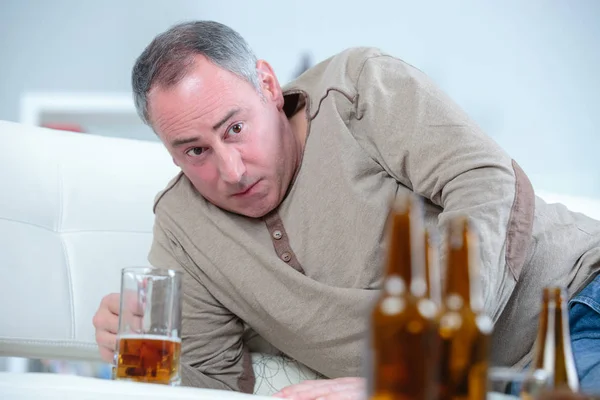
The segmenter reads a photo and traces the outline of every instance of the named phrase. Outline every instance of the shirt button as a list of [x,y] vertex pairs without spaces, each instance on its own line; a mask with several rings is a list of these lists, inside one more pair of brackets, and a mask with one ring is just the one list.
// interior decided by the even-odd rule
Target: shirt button
[[277,240],[281,239],[282,237],[282,232],[280,230],[276,230],[272,233],[272,237]]
[[286,262],[289,262],[291,260],[291,256],[290,253],[286,252],[285,252],[281,255],[281,259]]

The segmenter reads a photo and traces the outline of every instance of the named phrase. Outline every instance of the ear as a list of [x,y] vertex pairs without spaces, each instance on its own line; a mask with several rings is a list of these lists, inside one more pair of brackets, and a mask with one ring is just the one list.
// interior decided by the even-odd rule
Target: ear
[[176,158],[172,157],[173,162],[178,168],[179,166],[179,165],[175,159]]
[[257,60],[256,67],[259,82],[263,94],[267,101],[271,101],[274,102],[279,110],[283,110],[284,101],[281,87],[275,74],[269,63],[263,60]]

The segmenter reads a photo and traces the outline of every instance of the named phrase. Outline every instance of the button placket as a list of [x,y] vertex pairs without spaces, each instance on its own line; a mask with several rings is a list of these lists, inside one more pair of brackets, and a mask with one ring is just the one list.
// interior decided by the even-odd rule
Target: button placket
[[271,236],[276,255],[284,262],[299,272],[304,273],[304,271],[297,259],[291,247],[282,222],[276,211],[264,217],[264,221]]

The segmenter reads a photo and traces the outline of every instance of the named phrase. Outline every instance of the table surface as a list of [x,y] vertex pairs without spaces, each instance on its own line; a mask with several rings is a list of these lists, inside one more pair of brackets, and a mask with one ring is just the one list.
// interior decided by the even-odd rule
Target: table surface
[[50,399],[73,400],[147,400],[151,399],[172,400],[205,400],[214,399],[237,400],[260,399],[272,399],[274,398],[226,391],[185,387],[173,387],[164,385],[137,383],[133,382],[105,380],[96,378],[46,373],[18,373],[0,372],[0,398],[15,400]]
[[[96,378],[46,373],[20,373],[0,372],[0,398],[15,400],[51,399],[84,400],[143,400],[153,399],[170,400],[196,400],[223,399],[227,400],[274,399],[269,397],[226,391],[185,387],[173,387],[162,385],[106,380]],[[491,392],[486,400],[514,400],[516,397]]]

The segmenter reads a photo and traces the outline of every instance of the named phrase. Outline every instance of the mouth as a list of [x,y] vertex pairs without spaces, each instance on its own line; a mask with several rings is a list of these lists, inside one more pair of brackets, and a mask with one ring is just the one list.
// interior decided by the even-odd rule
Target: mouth
[[255,187],[258,182],[258,181],[248,186],[242,190],[232,195],[232,197],[242,197],[247,195],[251,193],[252,189]]

